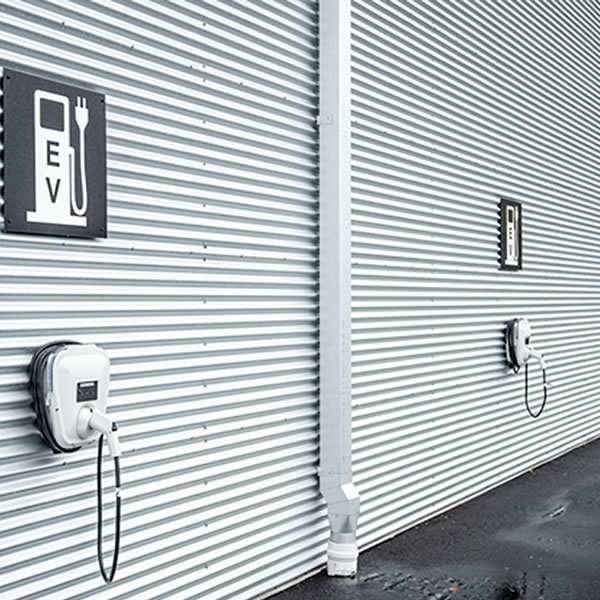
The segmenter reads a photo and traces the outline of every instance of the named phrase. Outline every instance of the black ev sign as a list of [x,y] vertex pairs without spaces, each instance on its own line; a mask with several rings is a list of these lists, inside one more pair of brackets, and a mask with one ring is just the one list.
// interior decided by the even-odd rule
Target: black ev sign
[[106,237],[106,144],[104,95],[11,70],[3,69],[4,213],[5,231],[79,237]]

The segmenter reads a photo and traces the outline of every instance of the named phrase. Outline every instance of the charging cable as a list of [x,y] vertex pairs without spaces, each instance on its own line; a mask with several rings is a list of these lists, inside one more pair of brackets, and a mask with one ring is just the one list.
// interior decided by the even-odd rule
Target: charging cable
[[531,410],[528,399],[528,361],[525,365],[525,400],[526,408],[530,416],[535,419],[539,417],[545,409],[547,398],[547,388],[546,367],[543,355],[530,347],[527,347],[529,355],[527,359],[532,358],[537,359],[542,370],[543,384],[543,401],[539,410],[536,414]]
[[[120,546],[121,511],[121,498],[120,489],[121,485],[120,468],[120,458],[121,454],[119,445],[117,424],[109,419],[105,414],[85,406],[78,415],[78,430],[84,432],[88,429],[99,432],[97,463],[97,511],[98,515],[97,528],[97,554],[101,575],[106,583],[111,583],[114,578],[116,571]],[[105,436],[108,443],[110,454],[114,461],[116,514],[115,515],[115,538],[110,575],[106,572],[104,564],[102,546],[103,505],[102,498],[102,457],[103,443]]]
[[36,424],[42,435],[42,437],[46,443],[55,454],[64,453],[72,453],[79,450],[80,446],[68,447],[61,446],[57,441],[53,433],[48,414],[50,408],[46,401],[47,393],[47,382],[43,374],[47,372],[48,365],[48,361],[58,349],[64,346],[74,344],[78,346],[79,342],[67,340],[62,340],[49,343],[37,349],[32,358],[29,369],[30,381],[30,390],[33,401],[33,408],[36,415]]
[[[116,456],[113,457],[114,461],[115,485],[116,512],[115,519],[115,538],[111,568],[109,576],[106,572],[103,559],[102,542],[103,505],[102,500],[102,453],[104,433],[99,437],[98,446],[97,473],[97,510],[98,514],[97,533],[97,554],[101,574],[105,582],[109,583],[113,581],[116,571],[120,546],[121,512],[121,501],[120,488],[121,484],[120,469],[120,458]],[[116,432],[116,424],[113,424],[115,428]]]

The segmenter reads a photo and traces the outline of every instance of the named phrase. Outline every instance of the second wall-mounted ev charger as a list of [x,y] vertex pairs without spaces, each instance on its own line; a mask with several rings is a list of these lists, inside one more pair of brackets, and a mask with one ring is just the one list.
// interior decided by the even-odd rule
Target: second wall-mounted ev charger
[[[545,407],[547,398],[546,362],[542,354],[531,346],[531,327],[529,321],[525,318],[519,318],[508,321],[505,331],[505,344],[506,360],[508,364],[515,372],[519,371],[521,367],[525,366],[525,400],[526,408],[531,417],[536,418],[541,415]],[[543,380],[543,401],[541,407],[537,413],[534,413],[529,406],[528,395],[528,364],[531,359],[535,360],[539,363],[542,370]]]
[[[57,341],[42,346],[34,353],[30,366],[30,384],[37,425],[45,441],[54,453],[70,453],[79,450],[83,444],[98,440],[97,484],[98,502],[98,536],[97,541],[98,559],[102,576],[107,583],[113,581],[116,571],[120,541],[121,502],[120,491],[120,454],[117,426],[106,414],[110,377],[110,361],[106,352],[93,344],[81,344],[70,341]],[[101,482],[102,446],[105,437],[115,466],[116,494],[115,546],[111,571],[108,575],[104,568],[102,552],[102,487]]]

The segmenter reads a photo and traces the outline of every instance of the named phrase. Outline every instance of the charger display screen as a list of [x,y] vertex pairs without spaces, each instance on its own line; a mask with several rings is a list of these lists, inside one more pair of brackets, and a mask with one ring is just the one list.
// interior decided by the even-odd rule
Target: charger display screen
[[64,108],[63,104],[45,99],[41,99],[40,106],[40,113],[41,127],[58,131],[65,132],[64,113]]
[[98,381],[86,381],[82,382],[77,382],[77,402],[84,402],[93,401],[98,399]]

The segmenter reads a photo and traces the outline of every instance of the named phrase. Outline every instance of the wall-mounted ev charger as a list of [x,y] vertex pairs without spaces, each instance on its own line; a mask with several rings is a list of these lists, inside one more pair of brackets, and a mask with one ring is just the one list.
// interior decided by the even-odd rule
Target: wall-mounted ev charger
[[[98,520],[97,550],[101,575],[107,583],[112,582],[116,572],[120,542],[121,507],[120,486],[120,454],[117,426],[106,414],[110,376],[110,362],[107,353],[93,344],[82,344],[71,341],[55,341],[36,349],[30,364],[30,385],[37,425],[45,441],[54,453],[68,453],[78,451],[82,445],[98,439],[97,478]],[[105,436],[114,462],[116,490],[115,544],[110,574],[106,573],[103,562],[102,543],[102,449]]]
[[[546,405],[547,397],[547,393],[546,364],[543,355],[531,346],[531,327],[529,321],[525,318],[519,318],[508,321],[505,331],[505,344],[506,360],[509,366],[517,373],[521,367],[525,366],[525,400],[526,408],[531,417],[536,418],[541,415]],[[528,393],[528,364],[531,359],[537,360],[542,370],[543,380],[543,402],[538,412],[534,413],[529,406]]]

